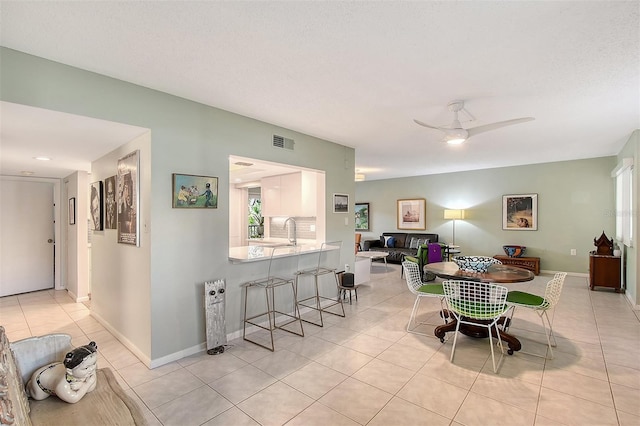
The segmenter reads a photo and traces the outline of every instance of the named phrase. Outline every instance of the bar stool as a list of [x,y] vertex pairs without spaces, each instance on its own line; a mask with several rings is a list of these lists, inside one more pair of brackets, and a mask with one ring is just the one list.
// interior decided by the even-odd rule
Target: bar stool
[[[312,276],[314,279],[314,293],[312,296],[297,300],[298,305],[312,309],[318,312],[319,316],[319,322],[303,319],[301,320],[323,328],[323,321],[322,314],[326,313],[342,317],[346,317],[340,294],[340,284],[336,273],[340,257],[342,241],[324,242],[318,255],[318,262],[315,267],[306,269],[300,269],[296,272],[295,283],[296,294],[298,291],[298,283],[301,276]],[[320,295],[318,277],[329,274],[333,275],[338,293],[338,297],[328,297]],[[330,265],[328,258],[328,253],[336,249],[338,260],[334,265]],[[331,312],[327,309],[339,305],[342,313]],[[323,305],[322,301],[331,301]]]
[[[266,277],[247,282],[241,285],[245,291],[243,339],[269,350],[274,351],[273,329],[279,329],[303,337],[304,333],[297,301],[296,287],[294,285],[294,279],[278,277],[273,274],[273,264],[274,258],[291,252],[291,247],[274,247],[272,251],[269,262],[268,272]],[[283,312],[276,309],[275,289],[279,287],[290,286],[293,293],[293,313]],[[266,306],[266,311],[247,317],[247,311],[249,289],[257,290],[253,293],[260,293],[264,290],[264,299]],[[271,345],[267,346],[261,343],[247,337],[246,332],[247,324],[269,331]],[[283,327],[296,322],[300,324],[300,333]],[[277,314],[291,318],[287,321],[277,325]],[[253,320],[266,316],[268,321],[268,327],[264,325],[264,321],[260,323]]]
[[344,301],[346,301],[347,291],[349,292],[349,304],[352,305],[352,291],[355,292],[356,303],[358,299],[357,290],[360,284],[355,284],[354,278],[354,274],[350,273],[338,273],[339,276],[340,274],[338,290],[339,288],[339,297]]

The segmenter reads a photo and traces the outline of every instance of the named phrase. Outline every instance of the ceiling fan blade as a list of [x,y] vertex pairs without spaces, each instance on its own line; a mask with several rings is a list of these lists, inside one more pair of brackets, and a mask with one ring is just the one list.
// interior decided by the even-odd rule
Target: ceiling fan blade
[[420,121],[416,119],[414,119],[414,121],[415,123],[424,127],[439,130],[444,130],[440,127],[432,126]]
[[507,126],[527,122],[536,119],[532,117],[525,117],[523,118],[513,119],[475,127],[467,129],[469,137],[477,134]]

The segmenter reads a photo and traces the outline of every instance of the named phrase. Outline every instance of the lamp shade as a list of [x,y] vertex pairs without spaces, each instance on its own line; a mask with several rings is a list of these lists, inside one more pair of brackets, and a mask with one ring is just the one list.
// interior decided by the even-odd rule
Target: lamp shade
[[444,212],[444,219],[464,219],[464,210],[460,209],[455,210],[453,209],[445,209]]

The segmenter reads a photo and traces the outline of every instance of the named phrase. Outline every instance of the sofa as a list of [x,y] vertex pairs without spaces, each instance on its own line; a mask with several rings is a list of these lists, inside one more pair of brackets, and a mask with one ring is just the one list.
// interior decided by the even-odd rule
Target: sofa
[[[381,251],[388,252],[387,262],[400,264],[405,255],[416,256],[419,244],[424,244],[438,242],[438,234],[428,233],[411,233],[389,232],[385,232],[378,240],[364,240],[363,247],[363,251]],[[385,241],[389,242],[389,238],[393,238],[392,243],[393,247],[385,247]]]
[[136,404],[121,388],[110,369],[104,368],[96,370],[97,384],[95,389],[87,394],[79,401],[72,404],[65,402],[54,396],[38,401],[29,399],[24,386],[36,369],[51,363],[63,360],[66,353],[73,349],[70,335],[60,333],[24,339],[10,343],[5,333],[4,328],[0,326],[0,424],[15,425],[101,425],[113,424],[124,425],[147,425],[146,419]]

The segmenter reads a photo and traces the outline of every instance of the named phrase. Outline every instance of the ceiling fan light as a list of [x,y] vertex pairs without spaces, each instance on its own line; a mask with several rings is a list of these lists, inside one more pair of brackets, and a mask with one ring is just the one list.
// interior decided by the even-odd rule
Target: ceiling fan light
[[454,144],[454,145],[463,143],[468,137],[468,133],[465,129],[458,127],[459,128],[447,129],[446,131],[444,140],[449,144]]

